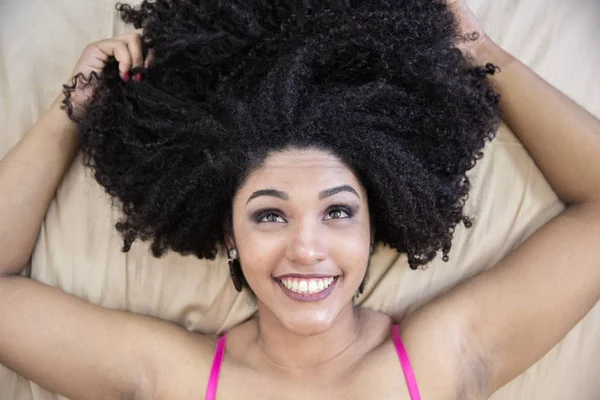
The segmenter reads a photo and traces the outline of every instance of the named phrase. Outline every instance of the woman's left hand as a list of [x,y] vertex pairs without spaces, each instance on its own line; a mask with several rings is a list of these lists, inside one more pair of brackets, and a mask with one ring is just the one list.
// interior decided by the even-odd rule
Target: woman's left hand
[[478,60],[484,48],[492,42],[492,41],[483,29],[475,15],[467,5],[465,0],[446,0],[446,4],[456,17],[459,25],[459,33],[456,39],[456,47]]

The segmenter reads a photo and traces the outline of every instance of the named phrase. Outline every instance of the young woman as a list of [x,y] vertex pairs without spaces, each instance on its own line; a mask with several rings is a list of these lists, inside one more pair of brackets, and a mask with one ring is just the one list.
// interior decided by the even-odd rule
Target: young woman
[[[205,399],[286,398],[471,399],[487,397],[543,356],[595,305],[600,293],[600,122],[549,85],[486,36],[462,1],[444,3],[410,0],[391,5],[383,1],[278,2],[249,6],[239,2],[144,2],[139,11],[122,7],[124,18],[144,28],[144,36],[126,35],[88,45],[73,72],[73,85],[0,163],[0,273],[0,362],[50,390],[72,398]],[[254,291],[259,315],[217,338],[201,336],[165,321],[102,308],[18,275],[31,253],[46,209],[62,176],[80,147],[100,184],[123,204],[125,218],[117,227],[125,238],[125,251],[134,239],[152,240],[152,251],[158,256],[168,249],[213,258],[221,244],[227,247],[234,284]],[[447,256],[455,224],[470,221],[461,208],[469,187],[465,174],[472,167],[497,124],[497,106],[568,208],[493,268],[456,287],[401,321],[354,305],[354,296],[361,291],[374,242],[382,242],[407,253],[412,268],[425,264],[439,251]]]

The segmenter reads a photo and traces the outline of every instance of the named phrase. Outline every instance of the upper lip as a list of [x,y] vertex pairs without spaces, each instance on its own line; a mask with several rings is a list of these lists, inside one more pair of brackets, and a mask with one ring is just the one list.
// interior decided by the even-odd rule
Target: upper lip
[[276,279],[290,278],[307,279],[321,279],[335,277],[338,275],[328,274],[284,274],[286,275],[277,276]]

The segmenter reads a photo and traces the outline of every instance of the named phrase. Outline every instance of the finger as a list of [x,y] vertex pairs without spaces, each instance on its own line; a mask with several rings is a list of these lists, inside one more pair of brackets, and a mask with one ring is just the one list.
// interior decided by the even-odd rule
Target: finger
[[132,65],[132,59],[130,53],[126,44],[122,41],[114,39],[108,39],[96,43],[97,47],[105,54],[109,56],[114,56],[119,63],[119,71],[122,77],[131,69]]
[[151,66],[154,60],[154,49],[149,49],[146,58],[144,62],[144,66],[147,70]]
[[451,0],[447,0],[446,3],[447,7],[457,16],[461,15],[460,14],[460,3],[459,1]]
[[91,71],[98,73],[96,74],[101,74],[104,67],[107,61],[108,56],[107,58],[100,50],[97,50],[98,54],[98,56],[97,57],[93,57],[92,59],[88,61],[87,66],[90,70]]
[[90,43],[84,50],[85,57],[87,66],[94,71],[98,72],[102,71],[104,65],[108,62],[109,56],[102,51],[97,45],[97,43]]
[[[84,70],[89,71],[83,73],[84,80],[87,80],[91,75],[91,71],[99,75],[101,74],[104,67],[108,58],[103,52],[96,48],[90,48],[83,51],[90,57],[86,57],[86,63]],[[72,81],[75,76],[82,72],[82,68],[80,64],[77,64],[74,68],[69,77],[67,81],[68,86],[72,84]]]
[[130,53],[132,61],[132,68],[139,67],[143,67],[143,58],[142,45],[141,41],[142,37],[137,33],[133,33],[121,36],[120,36],[115,39],[120,40],[125,43]]
[[[154,51],[151,47],[147,52],[146,56],[144,60],[144,68],[148,69],[151,66],[154,59]],[[144,33],[144,28],[139,28],[134,31],[134,32],[142,37],[143,37]]]

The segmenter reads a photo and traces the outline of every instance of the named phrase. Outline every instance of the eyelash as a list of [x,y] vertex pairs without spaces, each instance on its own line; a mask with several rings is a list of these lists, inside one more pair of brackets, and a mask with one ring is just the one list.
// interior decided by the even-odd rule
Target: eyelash
[[[266,210],[260,210],[255,213],[253,218],[256,223],[278,223],[274,221],[263,221],[264,218],[271,215],[275,215],[282,218],[281,212],[275,209],[270,209]],[[328,220],[349,219],[354,216],[355,212],[353,208],[340,205],[334,205],[329,207],[325,215],[330,215],[333,211],[340,211],[346,214],[346,217],[336,218],[331,218]]]

